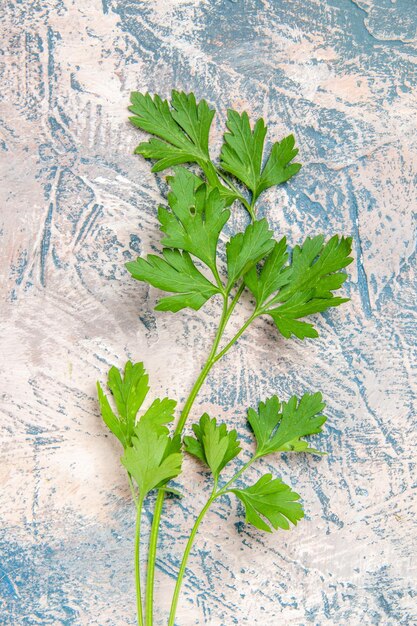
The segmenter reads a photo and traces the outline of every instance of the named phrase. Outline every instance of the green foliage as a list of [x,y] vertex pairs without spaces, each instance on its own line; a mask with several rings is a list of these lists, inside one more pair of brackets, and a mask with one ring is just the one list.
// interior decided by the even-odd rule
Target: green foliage
[[157,161],[151,171],[158,172],[172,166],[188,162],[199,162],[199,160],[209,160],[208,141],[210,126],[215,113],[203,99],[197,104],[194,94],[186,94],[182,92],[172,91],[171,108],[167,101],[162,99],[156,94],[153,99],[148,93],[144,95],[135,91],[131,95],[132,105],[128,108],[135,116],[129,118],[132,124],[141,129],[160,138],[141,143],[136,149],[136,153]]
[[[125,448],[131,445],[137,419],[137,414],[143,403],[149,391],[148,376],[141,362],[133,364],[129,360],[125,366],[123,374],[114,366],[109,370],[108,379],[108,386],[112,394],[117,411],[117,415],[112,409],[108,399],[99,383],[97,383],[98,398],[103,420],[111,431],[119,440]],[[172,421],[176,402],[167,398],[161,399],[156,399],[144,413],[141,419],[142,423],[150,422],[155,426],[161,426]]]
[[291,162],[298,153],[298,149],[294,149],[295,141],[292,134],[273,145],[270,155],[263,169],[262,168],[264,145],[267,129],[262,118],[257,121],[252,132],[247,112],[241,114],[229,109],[228,114],[227,125],[229,132],[224,134],[224,142],[221,153],[221,165],[223,169],[231,174],[246,185],[252,191],[252,202],[256,200],[263,191],[270,187],[287,181],[300,170],[301,164]]
[[167,398],[154,400],[139,419],[138,413],[149,391],[148,378],[142,362],[133,364],[128,360],[122,375],[115,366],[110,369],[108,377],[108,386],[113,396],[118,415],[113,410],[99,383],[97,385],[99,402],[104,422],[124,446],[124,454],[121,460],[128,472],[136,480],[141,499],[152,489],[162,486],[180,473],[182,457],[181,450],[181,439],[179,435],[171,438],[166,424],[172,422],[176,402]]
[[[215,112],[210,108],[205,100],[197,102],[193,93],[188,94],[172,90],[171,101],[163,100],[157,95],[153,96],[136,92],[132,92],[130,111],[134,114],[129,119],[134,126],[157,137],[142,143],[135,149],[135,153],[156,161],[151,171],[159,172],[173,166],[186,163],[197,163],[205,173],[211,186],[218,188],[220,195],[227,206],[237,199],[243,199],[240,193],[228,179],[225,186],[219,179],[226,177],[211,161],[209,151],[209,132]],[[246,186],[252,193],[252,204],[256,201],[261,192],[270,187],[287,181],[299,171],[301,165],[291,162],[297,154],[294,137],[290,135],[279,142],[274,143],[264,167],[262,167],[266,129],[263,119],[258,120],[252,133],[247,113],[241,114],[229,109],[227,124],[229,132],[224,135],[224,142],[221,153],[221,166],[224,172],[230,173]]]
[[232,237],[226,246],[228,274],[228,287],[232,286],[239,278],[247,273],[259,261],[272,250],[274,243],[272,239],[273,232],[269,230],[267,219],[263,219],[249,224],[243,233],[239,233]]
[[315,449],[309,447],[308,443],[300,438],[310,435],[320,433],[327,418],[322,413],[325,406],[321,393],[310,394],[306,393],[299,400],[294,396],[287,402],[280,402],[277,396],[273,396],[260,403],[256,412],[253,408],[248,410],[248,420],[254,432],[257,443],[256,457],[261,457],[276,452],[295,451],[322,454]]
[[245,507],[246,513],[246,520],[257,528],[268,532],[272,531],[271,526],[275,529],[281,528],[287,530],[289,529],[289,522],[295,525],[304,515],[302,507],[298,501],[300,496],[292,491],[290,487],[277,478],[274,480],[271,474],[266,474],[259,479],[253,486],[243,489],[231,489],[232,492],[241,500]]
[[178,294],[179,295],[165,297],[160,300],[155,308],[156,310],[176,312],[186,307],[198,310],[213,295],[220,292],[219,288],[213,284],[197,269],[188,252],[183,252],[173,249],[164,249],[162,258],[155,255],[148,255],[147,259],[139,258],[135,261],[126,263],[126,267],[133,277],[137,280],[146,282],[162,290]]
[[216,273],[216,259],[217,247],[220,233],[230,216],[230,211],[225,208],[225,203],[222,199],[217,188],[210,190],[202,183],[201,179],[184,168],[176,168],[174,176],[167,179],[172,190],[168,195],[169,210],[160,206],[158,215],[162,231],[166,234],[161,243],[171,248],[181,249],[195,256],[208,266],[212,271]]
[[[233,345],[256,317],[266,314],[272,318],[283,337],[317,337],[317,330],[300,318],[343,304],[347,299],[334,296],[347,277],[343,270],[351,261],[351,239],[335,236],[325,243],[322,235],[307,239],[289,255],[285,237],[276,242],[266,219],[256,219],[255,202],[264,190],[287,181],[299,171],[301,165],[293,162],[298,152],[292,134],[275,143],[267,156],[264,151],[267,129],[262,118],[252,128],[248,115],[229,110],[219,168],[210,159],[209,135],[214,113],[205,100],[197,102],[194,95],[173,90],[170,102],[148,94],[132,93],[130,110],[133,115],[130,120],[134,126],[154,136],[137,147],[135,152],[155,161],[152,171],[157,172],[173,167],[173,175],[166,178],[170,188],[166,206],[159,207],[158,215],[164,248],[160,256],[153,254],[125,264],[132,276],[169,294],[159,299],[156,310],[176,312],[186,307],[198,310],[214,295],[222,295],[223,306],[218,328],[209,356],[185,404],[173,437],[166,425],[172,422],[176,403],[168,398],[157,399],[138,417],[149,390],[148,378],[142,363],[127,363],[123,374],[112,366],[108,378],[108,386],[113,396],[115,409],[97,382],[98,396],[103,420],[123,445],[122,465],[126,468],[137,511],[135,543],[135,562],[138,623],[144,626],[140,574],[141,516],[144,497],[154,489],[159,489],[149,543],[146,600],[146,625],[153,623],[153,592],[157,543],[164,493],[182,495],[167,483],[180,474],[182,465],[181,434],[199,389],[211,368]],[[247,521],[260,530],[287,529],[304,517],[299,495],[279,479],[267,473],[251,486],[243,488],[232,487],[254,462],[266,455],[291,451],[321,454],[303,438],[320,432],[326,419],[322,412],[325,406],[320,393],[305,394],[299,400],[294,396],[286,403],[274,396],[259,404],[258,410],[248,409],[248,420],[256,437],[257,449],[226,483],[219,487],[220,472],[242,451],[236,433],[205,413],[193,427],[194,436],[184,437],[185,450],[208,466],[214,478],[212,492],[195,521],[180,566],[168,623],[173,626],[182,581],[193,541],[203,517],[217,498],[233,492],[245,507]],[[230,340],[224,340],[224,333],[245,286],[251,291],[256,303],[253,312]],[[229,206],[238,199],[250,214],[251,222],[244,231],[232,235],[226,243],[225,254],[218,241],[230,217]],[[203,173],[203,178],[179,165],[187,163],[197,165]],[[226,262],[227,278],[222,279],[218,269],[218,258]]]
[[245,276],[245,283],[255,297],[256,302],[258,306],[262,306],[273,293],[288,283],[290,268],[284,266],[288,259],[286,240],[285,237],[278,242],[274,242],[272,251],[266,258],[262,268],[259,274],[255,265]]
[[210,184],[218,188],[220,194],[225,203],[229,205],[238,197],[236,192],[221,183],[215,168],[210,159],[208,142],[210,128],[215,113],[203,99],[197,103],[194,94],[187,94],[173,90],[171,94],[171,102],[161,99],[157,94],[153,98],[148,94],[132,93],[130,110],[134,115],[129,118],[131,123],[138,128],[158,137],[142,143],[135,149],[135,153],[156,161],[151,171],[159,172],[173,166],[186,163],[195,163],[199,165],[210,179]]
[[230,461],[238,455],[241,449],[237,438],[237,434],[235,430],[228,431],[225,424],[217,425],[217,419],[211,418],[205,413],[200,419],[199,424],[193,424],[193,430],[196,437],[186,436],[184,439],[185,448],[188,453],[198,458],[209,467],[214,477],[218,478],[219,474]]
[[[292,334],[301,339],[308,337],[313,338],[318,336],[316,329],[309,323],[297,321],[302,317],[323,311],[331,307],[337,307],[348,299],[336,297],[331,293],[341,287],[347,276],[344,272],[339,272],[354,260],[350,257],[352,241],[350,237],[346,238],[335,235],[325,244],[323,235],[312,238],[307,238],[303,245],[294,247],[290,264],[286,266],[285,238],[278,242],[260,270],[253,268],[245,277],[246,284],[255,297],[260,314],[269,314],[273,319],[278,329],[284,337],[289,338]],[[276,291],[278,292],[271,298],[269,297]]]
[[134,478],[138,486],[140,496],[142,500],[150,490],[164,486],[167,482],[180,474],[182,461],[181,446],[181,437],[178,435],[172,438],[168,435],[168,429],[156,426],[149,420],[141,420],[135,428],[131,446],[127,447],[121,460],[128,473]]

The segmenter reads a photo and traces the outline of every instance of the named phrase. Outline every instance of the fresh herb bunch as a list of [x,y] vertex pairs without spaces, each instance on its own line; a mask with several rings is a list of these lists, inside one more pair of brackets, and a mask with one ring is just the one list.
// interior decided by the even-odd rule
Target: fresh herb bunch
[[[169,481],[180,475],[184,451],[200,460],[211,473],[214,488],[192,527],[179,570],[167,626],[174,626],[181,585],[198,527],[213,502],[226,494],[233,494],[242,502],[246,512],[246,521],[261,530],[287,529],[304,516],[298,495],[278,477],[266,474],[255,483],[243,487],[239,481],[254,463],[266,455],[292,451],[319,454],[303,437],[319,433],[326,419],[322,412],[325,406],[320,393],[308,394],[283,401],[274,396],[248,410],[247,417],[256,441],[253,455],[228,479],[221,480],[221,475],[241,452],[237,433],[205,413],[192,427],[193,435],[183,436],[184,427],[198,392],[214,364],[222,358],[257,317],[269,315],[283,337],[316,338],[317,330],[302,318],[348,301],[334,295],[346,279],[344,269],[351,261],[351,239],[335,235],[326,242],[322,235],[308,238],[289,253],[285,237],[277,241],[265,218],[257,220],[256,203],[264,189],[287,182],[302,167],[293,161],[298,152],[293,135],[276,142],[265,158],[264,147],[267,129],[263,120],[259,119],[252,128],[247,114],[229,110],[219,166],[212,161],[209,151],[209,131],[215,113],[204,99],[197,103],[194,95],[173,91],[170,102],[148,94],[132,93],[130,122],[155,137],[138,145],[135,152],[155,161],[152,171],[157,172],[173,167],[173,175],[167,178],[170,189],[166,205],[158,208],[158,218],[163,235],[161,255],[150,255],[125,264],[132,277],[168,293],[157,303],[156,310],[176,312],[187,307],[198,311],[213,295],[219,297],[222,307],[211,350],[173,428],[176,402],[167,398],[154,400],[146,411],[141,410],[149,391],[148,378],[142,363],[127,363],[122,374],[114,366],[109,371],[108,384],[115,405],[114,410],[98,382],[98,397],[103,420],[123,446],[122,463],[126,470],[136,510],[135,560],[138,626],[153,626],[153,597],[157,543],[165,492],[179,493],[168,486]],[[149,542],[145,606],[142,597],[140,569],[141,520],[144,502],[149,492],[158,490]],[[220,236],[231,214],[231,207],[240,204],[248,211],[250,222],[243,232],[236,233],[226,241],[226,272],[218,268]],[[234,309],[245,291],[249,292],[253,306],[252,312],[229,342],[223,338]],[[193,164],[193,172],[182,164]]]

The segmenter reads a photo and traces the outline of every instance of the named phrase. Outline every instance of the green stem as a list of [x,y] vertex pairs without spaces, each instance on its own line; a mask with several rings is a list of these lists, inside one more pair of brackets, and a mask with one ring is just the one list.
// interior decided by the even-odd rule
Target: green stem
[[217,486],[217,480],[216,480],[210,497],[200,512],[194,524],[185,548],[179,571],[177,578],[170,611],[168,626],[174,626],[177,607],[182,584],[189,556],[199,527],[206,513],[217,496],[216,492]]
[[202,509],[193,526],[188,540],[185,549],[181,563],[174,591],[170,612],[168,626],[175,626],[175,617],[179,599],[182,583],[190,553],[199,527],[204,517],[214,500],[228,492],[228,488],[245,472],[256,459],[256,455],[254,455],[241,468],[221,489],[217,491],[217,478],[216,478],[211,496],[210,497]]
[[219,174],[216,168],[210,160],[201,160],[197,162],[201,168],[206,176],[207,180],[212,187],[220,187],[221,183],[219,179]]
[[175,435],[182,433],[187,419],[196,397],[204,381],[215,362],[214,358],[226,325],[231,313],[230,309],[233,305],[233,301],[229,308],[226,294],[223,299],[223,308],[218,329],[215,336],[211,350],[206,362],[197,379],[186,401],[175,431]]
[[[146,626],[152,626],[153,620],[153,598],[157,545],[160,523],[164,500],[165,493],[163,490],[159,490],[156,501],[151,530],[148,559],[146,598]],[[209,356],[194,385],[187,399],[175,430],[175,434],[181,434],[196,397],[203,383],[214,363],[214,357],[226,325],[231,313],[229,310],[233,303],[233,301],[229,308],[226,294],[224,297],[222,314],[217,332]]]
[[253,222],[256,218],[255,209],[254,211],[255,202],[249,203],[243,195],[239,191],[229,178],[217,168],[215,168],[216,173],[218,177],[222,178],[223,180],[228,186],[236,195],[240,202],[242,203],[249,213]]
[[157,543],[158,539],[160,522],[163,507],[165,492],[159,489],[155,505],[150,538],[147,568],[146,591],[146,626],[152,626],[153,620],[153,597]]
[[144,499],[140,498],[137,504],[136,509],[136,519],[135,542],[135,572],[136,586],[137,608],[137,612],[138,626],[144,626],[142,602],[141,586],[140,571],[140,544],[141,522],[141,516],[143,504],[143,500]]
[[256,454],[250,458],[241,468],[216,494],[216,498],[220,496],[225,494],[232,483],[234,483],[253,463],[258,457],[257,458]]
[[[187,419],[197,395],[208,374],[213,366],[219,359],[220,355],[224,355],[227,351],[240,336],[249,325],[251,320],[248,320],[245,325],[226,346],[219,355],[216,355],[220,341],[222,337],[227,323],[244,289],[244,283],[242,283],[229,306],[227,293],[223,295],[223,308],[220,321],[209,356],[198,377],[186,401],[175,430],[175,435],[182,434]],[[146,597],[146,626],[152,626],[153,622],[153,599],[157,545],[160,523],[163,507],[165,493],[163,490],[159,490],[155,505],[154,515],[152,523],[149,547],[147,576]]]
[[258,315],[255,311],[250,317],[234,336],[227,344],[214,358],[214,362],[216,362],[222,358],[226,353],[234,344],[241,336]]

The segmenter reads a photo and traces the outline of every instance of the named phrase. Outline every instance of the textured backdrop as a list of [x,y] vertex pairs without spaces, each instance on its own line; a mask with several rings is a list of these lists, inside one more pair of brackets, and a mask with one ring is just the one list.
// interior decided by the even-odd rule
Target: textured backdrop
[[[328,403],[329,427],[316,443],[329,452],[323,460],[300,456],[264,461],[263,470],[274,468],[303,496],[307,517],[295,530],[266,536],[242,523],[242,512],[234,501],[227,507],[216,505],[205,521],[198,538],[180,604],[178,625],[417,625],[415,536],[417,513],[412,499],[416,473],[414,400],[416,323],[415,210],[417,161],[417,13],[415,0],[205,0],[114,1],[110,0],[2,1],[0,146],[2,151],[1,186],[2,262],[0,511],[0,623],[7,625],[129,625],[135,623],[132,561],[134,513],[119,458],[121,451],[100,420],[95,398],[95,380],[103,381],[110,364],[122,365],[127,357],[145,361],[155,393],[168,393],[182,402],[203,363],[220,305],[215,300],[200,312],[154,313],[157,292],[129,278],[123,262],[160,244],[155,208],[165,192],[165,179],[150,174],[150,165],[132,152],[142,135],[126,122],[130,90],[148,90],[166,96],[172,87],[194,91],[218,109],[213,131],[213,155],[218,148],[228,106],[266,118],[273,139],[294,131],[304,168],[289,185],[265,193],[260,204],[279,236],[285,233],[292,245],[308,234],[353,234],[355,258],[346,289],[352,302],[317,319],[320,339],[283,341],[265,320],[259,320],[211,375],[194,408],[194,418],[206,410],[234,424],[250,446],[243,409],[275,391],[285,399],[293,393],[322,390]],[[207,491],[199,466],[188,460],[184,500],[167,504],[158,563],[158,624],[163,625],[183,540]],[[245,303],[235,313],[242,320]]]

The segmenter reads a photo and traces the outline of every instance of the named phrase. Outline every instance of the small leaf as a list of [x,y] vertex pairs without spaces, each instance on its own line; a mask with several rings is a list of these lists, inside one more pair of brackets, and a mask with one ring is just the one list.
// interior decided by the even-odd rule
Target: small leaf
[[150,490],[166,485],[169,480],[178,476],[181,471],[182,457],[180,452],[181,442],[179,435],[171,439],[166,431],[161,433],[160,429],[154,427],[150,420],[139,422],[135,429],[135,435],[132,439],[132,445],[126,448],[121,461],[128,472],[135,480],[138,486],[140,496],[142,500]]
[[228,131],[224,136],[224,142],[221,153],[221,165],[224,170],[230,173],[247,186],[252,192],[254,202],[263,191],[272,186],[285,182],[299,171],[302,165],[291,162],[298,153],[298,149],[294,148],[295,141],[293,135],[289,135],[280,142],[274,144],[264,168],[262,169],[264,143],[267,130],[262,117],[256,122],[252,132],[247,112],[241,114],[229,109],[227,123]]
[[273,145],[270,155],[263,170],[256,192],[256,197],[269,187],[281,184],[287,181],[301,170],[301,164],[297,163],[291,163],[298,153],[298,149],[294,148],[295,142],[295,137],[291,134]]
[[174,296],[169,296],[161,299],[155,308],[157,310],[170,311],[175,312],[187,307],[197,310],[212,296],[219,292],[219,288],[212,284],[196,267],[187,252],[182,253],[178,250],[164,249],[162,258],[155,255],[148,255],[147,259],[139,258],[135,261],[126,263],[126,267],[135,279],[146,282],[162,290],[179,294]]
[[174,91],[172,93],[172,105],[173,107],[172,116],[177,123],[183,130],[193,143],[205,157],[209,158],[208,144],[210,127],[215,114],[214,110],[210,109],[206,101],[202,99],[198,104],[193,93],[186,94],[183,92]]
[[176,407],[177,402],[168,398],[161,399],[155,399],[153,402],[143,415],[140,421],[142,422],[150,421],[155,427],[164,425],[173,421],[175,407]]
[[127,445],[126,435],[124,426],[116,416],[111,408],[107,398],[102,389],[99,382],[97,382],[97,389],[99,404],[103,420],[111,432],[117,437],[124,447]]
[[262,305],[266,300],[270,296],[280,288],[288,283],[288,275],[291,270],[287,267],[284,271],[284,266],[288,259],[288,254],[286,250],[286,239],[284,236],[279,242],[275,242],[272,251],[267,257],[259,275],[255,265],[245,276],[245,283],[255,297],[257,304]]
[[262,164],[262,159],[264,142],[267,130],[262,117],[257,121],[253,131],[251,129],[248,114],[244,111],[241,116],[237,111],[228,109],[227,127],[229,132],[224,134],[224,142],[221,153],[221,165],[223,169],[227,171],[240,180],[255,194],[259,183]]
[[272,239],[273,232],[269,230],[266,218],[249,224],[244,232],[239,233],[231,238],[226,247],[228,272],[228,287],[231,287],[240,277],[245,275],[250,270],[265,256],[270,252],[274,246],[274,242]]
[[285,251],[285,239],[276,244],[272,252],[266,259],[260,271],[255,267],[245,276],[246,285],[254,295],[261,313],[270,315],[282,335],[287,338],[293,335],[301,339],[308,337],[315,338],[318,334],[314,327],[310,324],[298,319],[343,304],[347,299],[334,296],[333,291],[341,287],[347,276],[344,272],[339,272],[354,260],[350,257],[352,239],[334,236],[325,244],[322,235],[312,239],[308,237],[303,245],[294,247],[290,264],[286,265],[287,255]]
[[120,416],[126,423],[131,431],[135,422],[136,415],[144,400],[149,390],[148,380],[148,376],[145,371],[143,363],[132,364],[129,360],[125,365],[123,378],[118,369],[114,366],[110,369],[108,377],[108,386],[112,393]]
[[[268,532],[272,532],[271,526],[276,529],[281,528],[287,530],[290,528],[289,522],[296,525],[298,521],[304,517],[304,513],[301,505],[298,501],[300,497],[297,493],[293,492],[289,486],[284,483],[279,479],[273,479],[272,474],[266,474],[259,479],[255,485],[242,489],[230,489],[241,500],[245,507],[246,513],[246,520],[257,528]],[[272,524],[270,526],[265,520]]]
[[269,309],[264,311],[272,317],[278,329],[283,336],[289,338],[292,334],[300,339],[317,337],[318,333],[312,325],[304,322],[297,321],[298,319],[308,315],[324,311],[329,308],[339,306],[350,299],[337,297],[323,298],[314,298],[314,290],[293,294],[285,303],[278,307]]
[[320,454],[316,449],[308,447],[308,443],[300,439],[309,435],[320,433],[327,418],[321,413],[325,406],[321,393],[310,394],[306,393],[299,400],[294,396],[287,402],[280,403],[277,396],[273,396],[264,402],[259,402],[258,411],[249,408],[248,415],[248,420],[254,432],[257,443],[257,450],[256,455],[259,457],[276,452],[293,451]]
[[[116,366],[110,369],[108,377],[108,386],[113,396],[118,415],[113,410],[99,383],[97,382],[98,399],[103,420],[111,431],[119,440],[125,448],[131,445],[132,438],[135,432],[138,412],[142,405],[149,391],[148,377],[142,362],[133,364],[128,360],[122,376]],[[163,425],[172,421],[174,417],[174,410],[176,406],[176,402],[167,398],[155,400],[142,416],[141,421],[150,424],[160,432],[168,432]]]
[[209,467],[214,477],[217,478],[226,465],[234,458],[238,455],[241,449],[237,438],[237,434],[235,430],[228,431],[225,424],[217,425],[217,419],[212,419],[205,413],[200,419],[199,424],[194,424],[193,429],[195,437],[188,436],[184,438],[185,448],[188,453],[198,458]]
[[198,258],[209,267],[212,271],[216,271],[216,259],[217,247],[220,234],[230,215],[230,211],[225,209],[225,204],[217,188],[209,190],[196,175],[183,168],[176,168],[174,176],[167,179],[172,189],[168,196],[168,201],[171,211],[160,206],[158,215],[162,230],[165,234],[162,243],[171,248],[184,250]]
[[157,161],[152,171],[160,171],[170,166],[188,162],[196,162],[209,159],[208,148],[208,136],[214,113],[208,106],[204,99],[197,103],[194,94],[186,94],[182,92],[172,91],[171,106],[157,95],[152,98],[149,94],[143,94],[136,92],[131,94],[132,105],[128,108],[135,115],[129,119],[133,125],[160,138],[141,143],[134,152]]

